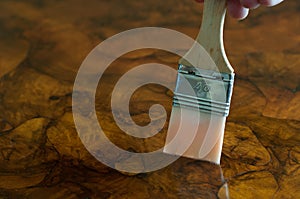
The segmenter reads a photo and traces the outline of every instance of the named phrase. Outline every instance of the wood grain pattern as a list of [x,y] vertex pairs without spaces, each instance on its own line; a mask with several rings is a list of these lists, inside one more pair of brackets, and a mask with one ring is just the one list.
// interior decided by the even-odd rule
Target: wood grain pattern
[[[14,1],[0,1],[0,33],[0,52],[0,76],[0,198],[8,199],[13,198],[110,198],[206,198],[252,198],[300,198],[300,162],[299,61],[299,32],[299,1],[287,1],[273,8],[263,8],[253,11],[247,19],[240,23],[228,17],[225,30],[225,45],[228,55],[237,75],[230,114],[226,127],[221,166],[217,166],[209,163],[183,158],[160,170],[144,174],[130,175],[116,171],[102,164],[89,154],[77,135],[72,115],[71,98],[73,82],[82,60],[91,49],[106,38],[127,29],[144,26],[160,26],[178,30],[195,38],[198,32],[199,21],[202,15],[202,6],[188,0],[142,1],[133,0],[129,1],[68,0],[58,1]],[[164,144],[168,122],[159,133],[148,139],[140,139],[127,135],[117,127],[111,114],[110,97],[114,85],[125,72],[143,63],[156,62],[168,65],[176,70],[179,57],[163,51],[147,49],[129,53],[117,60],[109,67],[99,85],[96,97],[96,108],[99,121],[103,125],[106,135],[121,148],[136,152],[148,152],[161,148]],[[148,112],[150,106],[160,102],[169,114],[171,110],[172,92],[162,86],[146,85],[135,92],[131,100],[130,108],[133,120],[142,126],[150,122]]]

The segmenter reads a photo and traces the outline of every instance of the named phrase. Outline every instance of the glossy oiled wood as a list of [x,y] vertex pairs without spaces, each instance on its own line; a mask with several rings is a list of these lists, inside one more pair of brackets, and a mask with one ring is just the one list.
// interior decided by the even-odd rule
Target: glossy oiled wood
[[[274,8],[261,8],[252,12],[246,20],[238,22],[228,17],[225,26],[224,41],[229,60],[234,67],[237,75],[232,101],[231,111],[226,125],[221,166],[185,158],[181,158],[163,169],[149,173],[133,175],[125,172],[121,173],[105,166],[91,156],[82,144],[75,128],[72,112],[72,89],[77,70],[85,57],[97,45],[108,37],[127,29],[145,26],[157,26],[175,29],[195,38],[199,29],[202,13],[202,6],[190,0],[140,1],[135,0],[127,1],[70,0],[56,1],[0,1],[0,198],[167,198],[225,198],[229,196],[233,198],[300,198],[300,172],[299,168],[300,154],[300,128],[299,55],[299,1],[287,1]],[[179,57],[163,51],[148,49],[143,49],[126,54],[112,63],[101,80],[96,97],[96,108],[99,122],[110,140],[121,148],[135,152],[149,152],[163,147],[167,131],[168,121],[159,133],[148,139],[141,139],[130,136],[122,132],[115,123],[110,109],[110,98],[113,87],[121,76],[129,70],[143,63],[158,62],[176,69]],[[172,92],[161,86],[150,84],[138,89],[131,98],[130,110],[134,121],[141,126],[150,123],[148,112],[150,106],[159,102],[165,107],[169,120],[172,98]],[[175,77],[168,77],[167,81],[175,83]],[[136,167],[143,168],[143,164],[132,164]],[[88,119],[90,113],[86,112],[82,115]],[[128,157],[128,161],[136,162]]]

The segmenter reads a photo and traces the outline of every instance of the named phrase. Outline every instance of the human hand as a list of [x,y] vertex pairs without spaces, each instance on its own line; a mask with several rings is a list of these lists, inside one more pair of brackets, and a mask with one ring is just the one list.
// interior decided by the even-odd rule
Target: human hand
[[[282,2],[284,0],[227,0],[227,9],[229,14],[233,17],[240,20],[246,18],[249,12],[249,9],[254,9],[260,6],[261,5],[270,7],[278,4]],[[198,2],[202,2],[205,0],[195,0]]]

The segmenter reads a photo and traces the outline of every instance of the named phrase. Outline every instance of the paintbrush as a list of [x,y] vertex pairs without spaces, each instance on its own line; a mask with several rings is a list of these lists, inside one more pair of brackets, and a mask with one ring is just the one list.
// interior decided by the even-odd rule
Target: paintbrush
[[[212,162],[216,164],[220,164],[223,140],[226,118],[229,113],[229,109],[232,92],[234,77],[233,69],[228,60],[225,53],[223,43],[223,29],[226,10],[226,0],[206,0],[204,3],[203,15],[201,28],[194,45],[179,62],[177,81],[173,99],[173,103],[164,152],[170,154],[178,155]],[[187,85],[183,86],[184,82],[188,82],[192,91],[188,91]],[[199,48],[199,44],[205,49],[205,53]],[[209,59],[205,58],[207,55]]]

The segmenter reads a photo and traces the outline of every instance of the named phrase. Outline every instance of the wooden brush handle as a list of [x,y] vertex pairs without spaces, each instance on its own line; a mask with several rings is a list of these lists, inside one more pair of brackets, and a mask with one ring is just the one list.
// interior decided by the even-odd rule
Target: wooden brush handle
[[[233,69],[230,64],[226,56],[223,43],[223,32],[224,22],[226,10],[226,0],[205,0],[204,5],[203,17],[200,31],[196,39],[196,40],[209,54],[217,66],[219,68],[216,68],[210,64],[206,65],[202,61],[204,60],[199,57],[199,53],[193,52],[193,46],[191,49],[184,57],[187,57],[190,61],[191,59],[196,62],[196,66],[203,69],[214,70],[219,70],[219,72],[228,73],[233,73]],[[180,62],[181,64],[186,65],[187,63],[183,58]]]

